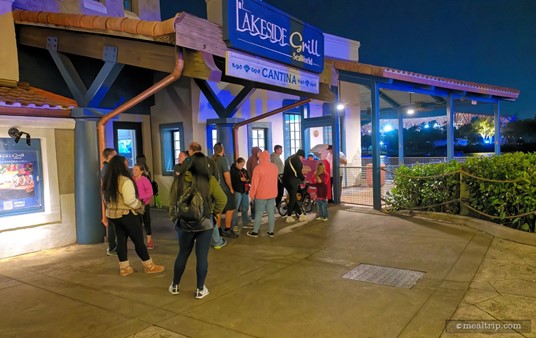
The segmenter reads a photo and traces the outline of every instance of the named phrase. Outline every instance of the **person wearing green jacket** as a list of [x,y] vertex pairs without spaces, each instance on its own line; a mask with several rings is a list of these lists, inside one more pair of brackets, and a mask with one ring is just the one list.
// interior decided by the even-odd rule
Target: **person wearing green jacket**
[[[200,299],[208,295],[209,291],[205,285],[205,281],[208,271],[208,254],[214,226],[212,215],[220,213],[224,208],[227,202],[227,197],[214,176],[209,174],[207,158],[199,152],[192,155],[188,170],[181,174],[177,180],[174,180],[170,193],[170,207],[169,214],[171,221],[175,224],[175,228],[178,233],[179,251],[174,264],[174,276],[168,291],[174,295],[179,294],[179,289],[180,281],[185,269],[189,257],[195,245],[197,286],[195,294],[195,298]],[[190,228],[184,227],[178,222],[176,206],[178,200],[185,189],[195,183],[205,202],[206,218],[195,231]]]

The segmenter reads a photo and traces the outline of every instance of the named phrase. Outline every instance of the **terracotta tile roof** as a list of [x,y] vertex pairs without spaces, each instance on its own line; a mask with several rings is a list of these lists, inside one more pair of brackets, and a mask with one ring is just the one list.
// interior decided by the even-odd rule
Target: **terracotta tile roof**
[[[56,26],[60,28],[73,29],[95,32],[102,32],[106,34],[134,35],[141,38],[151,38],[156,40],[160,36],[165,36],[176,33],[175,21],[179,29],[191,32],[192,20],[208,21],[183,13],[177,17],[169,19],[163,22],[141,20],[118,17],[96,16],[47,12],[38,12],[22,10],[13,10],[14,21],[19,24],[28,24],[48,26]],[[440,77],[406,71],[385,67],[364,64],[357,62],[326,59],[326,63],[331,64],[338,70],[342,70],[392,79],[449,89],[494,96],[505,99],[518,99],[519,91],[515,89]],[[196,37],[190,46],[181,42],[181,45],[196,50],[206,51],[206,43],[205,39],[200,39]],[[221,45],[221,50],[225,52],[226,48],[220,26],[214,32],[215,40],[211,41],[211,45]],[[197,43],[205,48],[196,48]],[[175,44],[175,37],[169,41]]]
[[20,83],[15,87],[0,86],[0,107],[27,108],[53,110],[69,110],[78,106],[75,100],[33,87],[23,83]]
[[175,33],[174,24],[174,17],[163,22],[155,21],[147,21],[122,17],[94,16],[89,15],[31,11],[21,10],[13,10],[13,16],[16,23],[29,23],[45,25],[63,26],[64,27],[84,29],[94,31],[101,31],[125,33],[150,37],[155,37]]
[[516,89],[472,82],[453,79],[395,69],[387,67],[377,66],[356,62],[328,60],[337,70],[341,70],[375,76],[426,85],[454,90],[458,90],[487,95],[491,95],[502,98],[511,99],[517,99],[520,92]]

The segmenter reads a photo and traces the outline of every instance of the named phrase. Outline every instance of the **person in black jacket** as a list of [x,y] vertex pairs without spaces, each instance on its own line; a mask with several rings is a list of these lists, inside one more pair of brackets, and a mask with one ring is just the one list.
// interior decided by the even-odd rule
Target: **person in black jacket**
[[242,228],[246,227],[249,222],[248,212],[249,206],[249,196],[250,178],[248,172],[244,167],[246,162],[244,158],[240,157],[232,164],[230,171],[232,185],[234,190],[235,204],[237,209],[233,216],[232,224],[233,228],[237,227],[238,221],[238,211],[240,211],[242,216]]
[[[192,155],[189,166],[186,172],[181,173],[180,177],[173,182],[170,193],[170,203],[169,216],[178,233],[179,251],[174,264],[174,271],[172,283],[167,290],[174,295],[179,294],[179,285],[189,257],[195,245],[196,261],[196,265],[197,287],[194,298],[201,299],[210,293],[205,285],[206,278],[208,271],[208,254],[214,226],[213,218],[211,215],[220,213],[226,205],[227,199],[225,194],[221,188],[215,177],[210,174],[207,159],[202,153],[199,152]],[[205,217],[203,222],[194,230],[186,225],[178,219],[177,210],[177,202],[187,188],[195,184],[206,202]]]
[[286,222],[291,223],[295,221],[291,214],[295,211],[299,216],[299,221],[307,221],[306,216],[302,214],[297,202],[296,197],[299,186],[305,179],[301,169],[303,169],[302,160],[305,156],[305,153],[303,149],[299,149],[296,153],[288,157],[285,162],[283,177],[283,181],[286,189],[289,195],[289,202],[287,212]]

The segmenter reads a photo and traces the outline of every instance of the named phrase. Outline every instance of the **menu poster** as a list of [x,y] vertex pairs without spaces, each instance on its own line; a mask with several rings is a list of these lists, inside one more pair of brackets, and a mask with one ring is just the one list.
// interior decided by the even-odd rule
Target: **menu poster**
[[0,150],[0,217],[11,214],[33,212],[42,210],[43,206],[42,195],[40,190],[39,163],[39,152],[36,150]]

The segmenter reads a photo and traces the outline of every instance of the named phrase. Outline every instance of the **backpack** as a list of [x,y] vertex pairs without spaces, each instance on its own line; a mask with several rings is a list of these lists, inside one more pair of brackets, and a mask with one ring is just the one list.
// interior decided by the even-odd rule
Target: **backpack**
[[[177,207],[176,209],[178,222],[185,230],[194,231],[198,231],[203,230],[203,222],[207,219],[207,215],[210,215],[210,207],[209,203],[210,198],[204,199],[201,192],[197,187],[196,179],[194,179],[191,185],[185,188],[182,194],[177,201]],[[184,185],[184,182],[180,182]]]
[[159,190],[158,183],[156,181],[152,180],[153,181],[150,181],[152,186],[153,194],[154,196],[158,195],[158,188]]

